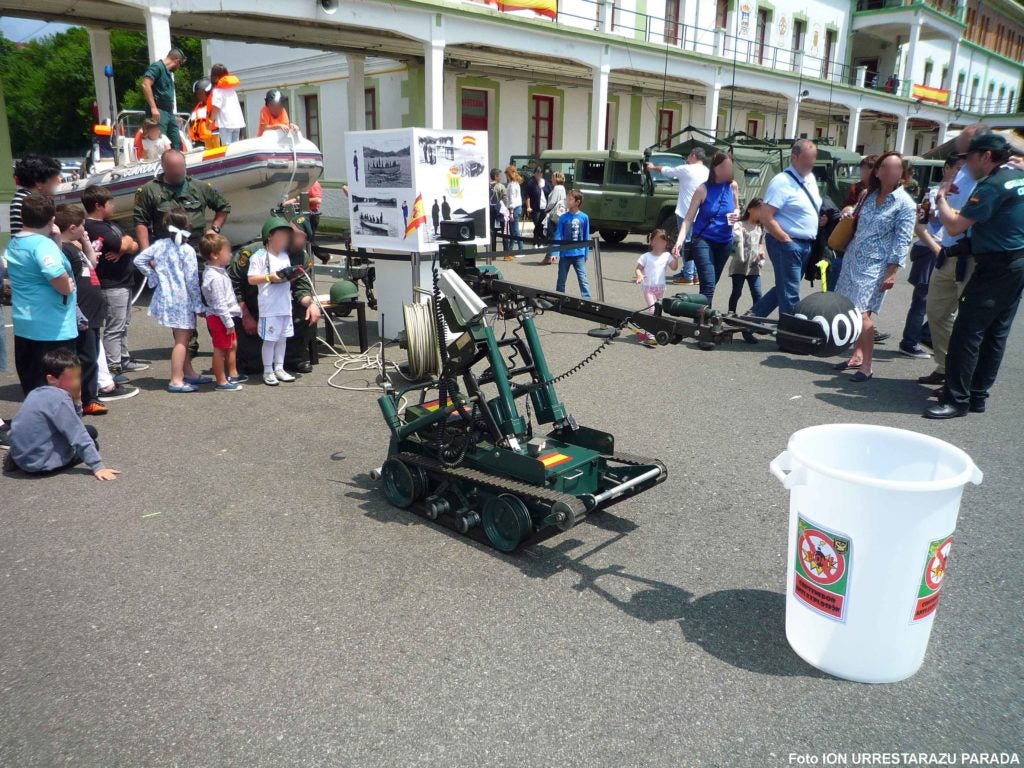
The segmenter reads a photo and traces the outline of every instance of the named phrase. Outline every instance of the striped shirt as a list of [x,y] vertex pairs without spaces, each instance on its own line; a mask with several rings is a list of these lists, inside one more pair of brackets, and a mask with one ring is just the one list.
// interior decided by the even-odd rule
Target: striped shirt
[[23,229],[21,209],[23,201],[32,191],[26,188],[18,188],[13,197],[10,207],[10,214],[9,218],[10,232],[12,236],[17,234]]

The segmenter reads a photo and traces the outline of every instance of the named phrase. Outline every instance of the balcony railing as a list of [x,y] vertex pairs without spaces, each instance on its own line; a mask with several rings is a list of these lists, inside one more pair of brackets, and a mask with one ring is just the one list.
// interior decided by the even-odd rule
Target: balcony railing
[[963,23],[966,11],[966,5],[956,0],[858,0],[856,7],[856,12],[871,11],[923,5],[946,16]]

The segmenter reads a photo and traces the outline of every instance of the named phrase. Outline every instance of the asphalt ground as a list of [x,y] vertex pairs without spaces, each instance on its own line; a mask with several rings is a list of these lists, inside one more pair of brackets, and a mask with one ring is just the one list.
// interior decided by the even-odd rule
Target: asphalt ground
[[[691,343],[651,350],[624,336],[558,389],[577,422],[613,432],[621,449],[659,458],[670,468],[666,483],[516,555],[504,555],[390,506],[366,473],[385,458],[388,437],[373,394],[329,387],[329,360],[295,384],[183,396],[165,393],[169,335],[137,308],[129,336],[135,355],[155,361],[152,370],[133,376],[141,396],[111,404],[109,415],[94,418],[106,462],[124,472],[116,483],[97,483],[82,469],[47,478],[3,476],[0,486],[0,766],[775,766],[824,763],[831,753],[956,753],[1022,751],[1022,484],[1020,472],[1024,347],[1018,322],[987,413],[941,423],[920,418],[928,390],[915,382],[932,364],[898,356],[895,338],[879,348],[872,382],[853,385],[826,360],[787,356],[767,342],[700,351]],[[847,422],[895,426],[937,436],[965,449],[986,474],[983,484],[965,491],[951,566],[924,667],[906,682],[874,686],[841,681],[817,671],[791,652],[784,635],[788,496],[767,470],[791,433],[805,426]],[[596,347],[587,323],[547,313],[538,320],[554,371],[569,369]],[[631,276],[640,243],[604,250],[607,298],[630,307],[642,303]],[[555,271],[533,257],[499,265],[510,279],[553,288]],[[904,271],[880,315],[882,329],[898,333],[911,295]],[[0,415],[11,416],[20,397],[13,374],[0,379]],[[335,383],[373,383],[373,371],[340,374]],[[342,320],[343,337],[354,346],[355,328]],[[200,366],[208,367],[210,344],[204,334]]]

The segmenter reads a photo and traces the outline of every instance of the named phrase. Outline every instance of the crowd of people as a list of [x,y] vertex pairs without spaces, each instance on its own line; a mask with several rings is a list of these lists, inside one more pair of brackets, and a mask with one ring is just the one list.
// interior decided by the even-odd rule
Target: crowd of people
[[[114,479],[118,473],[105,467],[98,455],[96,430],[81,419],[106,414],[111,403],[139,395],[139,389],[131,385],[131,376],[149,369],[149,363],[132,357],[129,341],[133,295],[138,274],[153,291],[147,313],[171,332],[171,374],[165,390],[175,394],[193,393],[208,384],[217,392],[238,392],[250,374],[262,373],[264,383],[274,387],[311,371],[311,338],[320,314],[309,278],[308,245],[315,233],[310,215],[269,219],[261,241],[242,246],[236,255],[220,230],[230,213],[230,204],[217,190],[188,176],[183,153],[170,148],[160,156],[161,172],[138,190],[132,212],[133,235],[126,234],[118,224],[114,198],[108,188],[93,184],[82,189],[80,203],[55,205],[52,197],[60,180],[60,163],[50,158],[27,154],[14,167],[18,187],[11,205],[11,240],[0,260],[0,278],[10,281],[15,367],[25,401],[10,424],[0,420],[0,443],[9,449],[4,458],[6,469],[32,473],[49,472],[84,462],[100,480]],[[193,366],[201,323],[206,325],[213,344],[213,377],[201,375]],[[6,332],[0,335],[0,372],[7,370]]]
[[[731,255],[729,270],[733,283],[728,310],[735,312],[746,282],[754,299],[749,315],[793,314],[807,270],[822,257],[831,232],[845,218],[854,234],[827,263],[829,288],[846,297],[863,315],[863,329],[849,357],[835,366],[838,371],[855,370],[849,381],[862,384],[873,377],[874,344],[888,337],[877,330],[877,316],[909,257],[913,293],[899,345],[899,353],[919,360],[934,357],[937,368],[918,382],[942,386],[931,393],[940,402],[923,410],[926,418],[942,419],[985,411],[1024,284],[1024,162],[1014,157],[1009,143],[982,123],[967,127],[956,139],[957,151],[944,162],[943,181],[918,205],[908,191],[912,181],[907,159],[895,151],[863,159],[860,178],[841,211],[819,192],[813,171],[818,150],[812,140],[794,141],[789,166],[770,181],[763,199],[752,199],[741,216],[730,156],[718,152],[712,159],[707,177],[690,171],[702,160],[695,152],[681,168],[656,168],[680,179],[677,238],[672,253],[694,263],[701,291],[711,306],[716,286]],[[652,251],[642,257],[636,271],[647,304],[664,293],[666,276],[658,257],[662,230],[652,235]],[[759,272],[766,256],[774,272],[774,287],[762,294]],[[745,341],[757,343],[752,333],[744,333]],[[686,270],[676,277],[688,282]]]

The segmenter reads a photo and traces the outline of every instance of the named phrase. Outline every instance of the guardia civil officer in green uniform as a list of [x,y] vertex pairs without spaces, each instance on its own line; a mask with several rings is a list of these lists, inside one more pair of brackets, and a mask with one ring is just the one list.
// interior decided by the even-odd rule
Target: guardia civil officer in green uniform
[[312,372],[310,348],[315,336],[317,323],[321,314],[319,306],[316,302],[311,278],[314,265],[312,253],[309,244],[314,234],[311,220],[308,215],[303,214],[292,218],[291,225],[293,231],[289,254],[291,266],[302,266],[309,277],[302,277],[292,282],[292,298],[294,335],[287,341],[285,367],[289,372],[308,373]]
[[[238,334],[237,365],[242,372],[257,374],[263,371],[262,343],[258,335],[258,288],[248,283],[249,262],[263,247],[271,232],[280,228],[290,228],[292,232],[289,255],[292,266],[302,266],[309,272],[313,265],[307,246],[311,233],[311,226],[307,216],[298,216],[290,223],[281,217],[273,217],[264,224],[262,242],[256,241],[243,246],[235,253],[227,270],[242,312],[242,332]],[[312,371],[309,348],[321,313],[313,295],[312,283],[304,277],[291,282],[294,335],[287,340],[285,368],[294,373],[308,373]]]
[[174,112],[175,102],[175,86],[173,73],[186,63],[186,58],[180,49],[172,48],[165,57],[150,64],[145,71],[141,83],[141,87],[148,106],[149,117],[159,122],[163,133],[170,140],[172,149],[183,150],[183,145],[179,128]]
[[[198,250],[198,243],[205,231],[212,231],[219,234],[231,210],[230,204],[219,191],[208,183],[196,181],[187,175],[185,156],[176,150],[167,150],[161,158],[162,171],[156,178],[139,188],[136,193],[134,207],[134,219],[137,241],[142,249],[148,247],[151,242],[168,236],[163,219],[167,211],[179,206],[185,209],[190,219],[190,232],[189,243]],[[212,225],[207,226],[207,209],[213,213]]]
[[1000,134],[988,133],[974,138],[969,145],[966,163],[972,175],[979,180],[967,202],[959,212],[952,210],[945,198],[948,184],[941,186],[935,198],[945,231],[954,237],[968,230],[972,256],[976,262],[974,271],[962,294],[950,341],[946,365],[946,380],[937,405],[927,408],[924,413],[925,418],[944,419],[984,412],[989,391],[996,379],[1008,336],[1024,290],[1024,170],[1007,164],[1011,154],[1010,144]]

